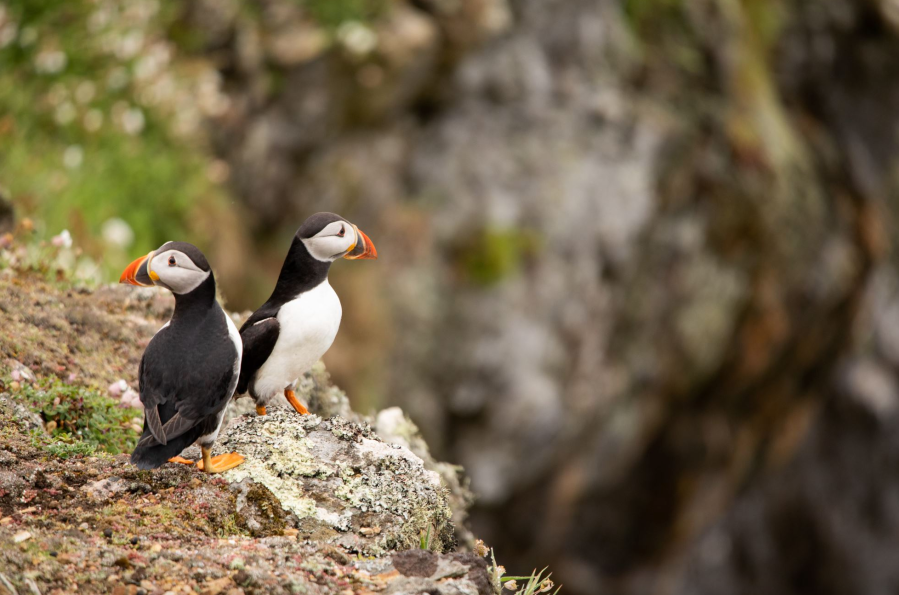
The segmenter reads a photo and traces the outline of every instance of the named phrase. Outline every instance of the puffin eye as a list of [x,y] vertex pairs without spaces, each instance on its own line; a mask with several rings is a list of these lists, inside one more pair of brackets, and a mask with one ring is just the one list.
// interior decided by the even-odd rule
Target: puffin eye
[[168,264],[171,268],[172,267],[176,265],[176,260],[174,256],[170,256],[168,260]]
[[344,237],[345,235],[345,227],[342,226],[337,234],[338,237]]

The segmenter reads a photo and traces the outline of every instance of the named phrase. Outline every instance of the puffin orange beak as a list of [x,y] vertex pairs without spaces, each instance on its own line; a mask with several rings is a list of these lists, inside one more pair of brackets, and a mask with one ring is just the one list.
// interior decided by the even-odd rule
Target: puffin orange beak
[[353,226],[357,236],[357,240],[356,244],[343,258],[352,260],[361,259],[377,259],[377,251],[374,244],[368,236],[354,225]]
[[152,273],[148,272],[148,263],[154,252],[150,253],[137,259],[128,265],[120,277],[120,283],[125,283],[137,286],[149,287],[153,285]]

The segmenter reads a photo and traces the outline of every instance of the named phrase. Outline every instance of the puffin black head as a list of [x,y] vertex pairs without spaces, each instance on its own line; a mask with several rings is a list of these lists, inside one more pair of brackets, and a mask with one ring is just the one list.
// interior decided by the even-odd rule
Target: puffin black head
[[161,286],[179,295],[190,293],[211,276],[211,269],[203,253],[194,245],[184,242],[167,242],[157,249],[131,263],[121,275],[120,282],[140,286]]
[[377,251],[373,243],[367,235],[345,219],[333,213],[324,212],[311,215],[298,229],[296,236],[306,247],[310,255],[317,260],[324,262],[332,262],[338,258],[355,259],[377,259]]

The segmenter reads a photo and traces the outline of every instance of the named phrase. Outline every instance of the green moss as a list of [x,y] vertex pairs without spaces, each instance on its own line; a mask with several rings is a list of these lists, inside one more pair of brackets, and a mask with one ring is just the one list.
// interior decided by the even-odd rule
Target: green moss
[[209,519],[216,528],[216,535],[221,538],[224,538],[237,535],[241,535],[243,533],[240,527],[240,522],[236,514],[229,514],[229,515],[216,519]]
[[246,496],[248,505],[253,506],[257,511],[256,520],[260,521],[261,527],[255,530],[251,529],[242,518],[238,522],[239,527],[248,531],[252,536],[257,537],[282,534],[286,524],[285,519],[287,515],[277,498],[262,484],[254,483],[249,489]]
[[681,71],[685,75],[702,75],[706,68],[705,60],[700,41],[687,14],[685,0],[626,0],[625,5],[626,20],[633,35],[634,49],[639,57],[648,64],[663,64],[665,68],[673,66]]
[[142,526],[167,526],[172,524],[176,517],[175,511],[168,506],[161,504],[141,507],[139,513],[142,517],[139,523]]
[[47,451],[58,456],[77,454],[91,454],[98,449],[114,454],[132,451],[140,434],[131,427],[133,418],[141,415],[138,410],[120,408],[117,401],[85,388],[69,385],[57,380],[44,387],[25,385],[17,397],[37,411],[52,430],[52,439],[43,446]]
[[457,259],[467,278],[480,285],[492,285],[512,275],[522,267],[527,259],[533,256],[539,250],[540,244],[539,236],[533,230],[509,229],[484,229],[457,249]]
[[645,23],[648,19],[652,18],[656,19],[661,18],[665,15],[679,14],[683,7],[683,0],[626,0],[624,4],[625,12],[626,17],[632,26],[637,27]]
[[317,22],[326,27],[335,28],[348,21],[368,22],[375,19],[384,13],[388,5],[388,0],[296,0],[306,9]]

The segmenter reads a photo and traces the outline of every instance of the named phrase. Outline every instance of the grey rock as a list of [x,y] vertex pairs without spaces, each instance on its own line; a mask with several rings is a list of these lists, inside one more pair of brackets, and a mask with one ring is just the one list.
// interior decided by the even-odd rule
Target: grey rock
[[426,469],[421,459],[405,448],[383,442],[368,427],[335,417],[325,421],[316,415],[299,416],[291,410],[274,407],[266,417],[239,417],[224,431],[218,443],[218,450],[239,452],[247,462],[223,475],[229,482],[236,483],[249,479],[266,487],[285,509],[297,517],[300,537],[337,545],[367,555],[379,555],[391,550],[417,547],[423,535],[430,535],[431,547],[437,551],[445,551],[454,545],[451,511],[439,474]]

